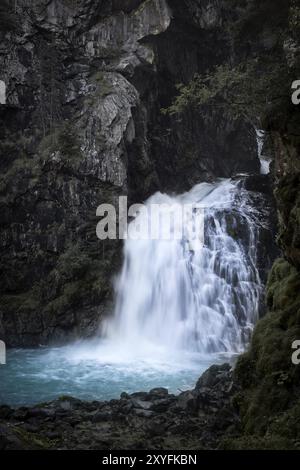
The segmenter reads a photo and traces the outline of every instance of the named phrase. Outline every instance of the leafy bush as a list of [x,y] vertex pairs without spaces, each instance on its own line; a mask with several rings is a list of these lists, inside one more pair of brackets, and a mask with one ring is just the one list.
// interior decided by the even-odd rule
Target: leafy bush
[[262,66],[258,61],[253,59],[234,67],[227,64],[218,66],[211,72],[204,75],[196,74],[191,82],[186,85],[182,84],[177,85],[178,93],[170,107],[162,110],[163,114],[167,114],[172,115],[183,112],[191,106],[199,107],[204,106],[228,111],[236,118],[241,115],[254,118],[264,113],[268,105],[273,105],[287,95],[288,95],[287,88],[290,82],[287,78],[287,72],[285,64],[271,62]]

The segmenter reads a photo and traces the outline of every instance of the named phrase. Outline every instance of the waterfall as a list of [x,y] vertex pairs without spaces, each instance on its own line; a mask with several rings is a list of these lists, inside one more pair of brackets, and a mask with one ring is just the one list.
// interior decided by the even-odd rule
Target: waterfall
[[[250,334],[257,319],[261,286],[258,272],[256,268],[256,252],[258,231],[255,210],[252,206],[248,193],[243,187],[242,180],[226,180],[209,183],[202,183],[197,185],[190,191],[179,196],[171,196],[160,193],[153,195],[145,204],[148,210],[131,222],[131,228],[135,225],[151,224],[151,206],[155,204],[175,205],[200,204],[203,210],[194,209],[191,217],[184,221],[185,226],[180,239],[126,239],[124,247],[124,259],[122,271],[116,283],[116,306],[114,316],[104,323],[102,332],[105,337],[119,345],[126,344],[136,348],[149,344],[169,350],[197,352],[205,354],[209,353],[236,352],[242,351],[249,340]],[[195,226],[200,228],[204,216],[204,239],[191,237]]]
[[257,144],[258,156],[261,164],[260,173],[264,175],[270,173],[270,169],[271,159],[264,155],[263,151],[266,135],[265,131],[258,129],[256,129]]

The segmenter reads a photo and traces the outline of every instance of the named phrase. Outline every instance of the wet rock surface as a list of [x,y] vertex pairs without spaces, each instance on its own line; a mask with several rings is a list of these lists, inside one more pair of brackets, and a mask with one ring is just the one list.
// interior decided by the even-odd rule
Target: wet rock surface
[[225,432],[234,435],[239,425],[239,419],[235,408],[232,403],[232,398],[237,389],[233,381],[232,368],[227,364],[220,366],[213,366],[204,373],[197,383],[195,389],[175,395],[169,394],[165,388],[157,388],[147,392],[139,392],[132,394],[123,393],[119,399],[106,402],[84,402],[71,397],[63,397],[53,402],[37,405],[31,408],[23,407],[16,410],[6,406],[0,406],[0,449],[143,449],[217,449]]

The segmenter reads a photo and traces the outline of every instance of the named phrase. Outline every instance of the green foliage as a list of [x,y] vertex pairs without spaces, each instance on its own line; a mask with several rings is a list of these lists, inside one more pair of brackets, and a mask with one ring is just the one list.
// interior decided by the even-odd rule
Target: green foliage
[[196,107],[205,106],[205,107],[227,111],[235,118],[242,115],[253,118],[263,114],[267,106],[281,100],[287,89],[287,83],[286,78],[287,72],[285,66],[271,62],[269,64],[265,63],[263,67],[256,60],[252,60],[233,67],[227,64],[218,66],[210,73],[203,75],[196,74],[191,82],[187,85],[179,84],[176,87],[179,93],[173,102],[170,107],[162,110],[164,114],[172,115],[186,111],[190,107]]
[[195,75],[193,80],[187,85],[181,84],[175,85],[180,94],[175,99],[174,103],[168,108],[162,110],[164,114],[169,114],[171,115],[182,112],[191,105],[194,106],[208,105],[212,104],[217,107],[223,107],[225,103],[220,101],[216,104],[215,99],[220,97],[221,93],[234,88],[244,80],[246,76],[246,71],[243,72],[240,68],[233,69],[227,64],[225,65],[221,65],[216,67],[213,73],[202,76],[198,74]]
[[[289,3],[284,0],[267,0],[263,2],[256,0],[245,2],[241,0],[229,0],[223,4],[224,28],[228,35],[232,50],[232,63],[221,64],[207,72],[200,75],[196,74],[189,83],[177,84],[178,93],[169,107],[162,110],[163,114],[172,115],[185,112],[191,107],[200,108],[204,117],[210,109],[225,113],[234,119],[243,116],[255,121],[259,118],[268,125],[271,118],[278,116],[278,121],[283,121],[286,109],[290,103],[290,86],[295,77],[295,73],[287,66],[286,57],[283,53],[283,42],[286,37],[288,26],[288,18],[290,13],[290,28],[298,32],[299,20],[299,6],[297,0],[293,0],[291,8]],[[295,37],[300,37],[296,32]],[[256,37],[259,38],[256,44]]]

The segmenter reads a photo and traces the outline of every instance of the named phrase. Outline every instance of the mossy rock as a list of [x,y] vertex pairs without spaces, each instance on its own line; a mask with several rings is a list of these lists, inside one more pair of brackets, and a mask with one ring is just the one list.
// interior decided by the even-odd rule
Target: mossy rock
[[14,427],[14,432],[16,436],[21,442],[25,449],[44,450],[50,449],[51,447],[55,446],[56,442],[50,440],[35,433],[32,433],[27,431],[20,427],[15,426],[17,427]]
[[222,441],[218,449],[225,450],[294,450],[298,448],[288,438],[284,438],[280,436],[274,435],[263,437],[255,435],[247,435],[237,438],[227,438]]
[[[296,424],[300,419],[300,402],[299,398],[300,382],[300,366],[294,365],[291,360],[293,341],[300,338],[300,275],[296,268],[283,259],[278,259],[274,264],[269,276],[267,287],[267,299],[270,310],[268,314],[258,322],[254,332],[249,352],[240,357],[235,368],[235,377],[241,388],[234,400],[240,411],[244,433],[251,435],[257,435],[259,439],[254,445],[261,445],[265,448],[275,448],[278,444],[282,448],[289,448],[295,446],[291,441],[286,443],[286,437],[300,439],[300,427]],[[233,444],[247,449],[247,440],[243,438]],[[287,431],[292,426],[294,430],[292,434]]]
[[112,84],[110,83],[108,74],[102,71],[100,71],[96,73],[91,77],[91,81],[95,83],[97,87],[95,95],[93,98],[89,98],[92,102],[91,104],[100,98],[104,98],[112,93],[114,89]]

